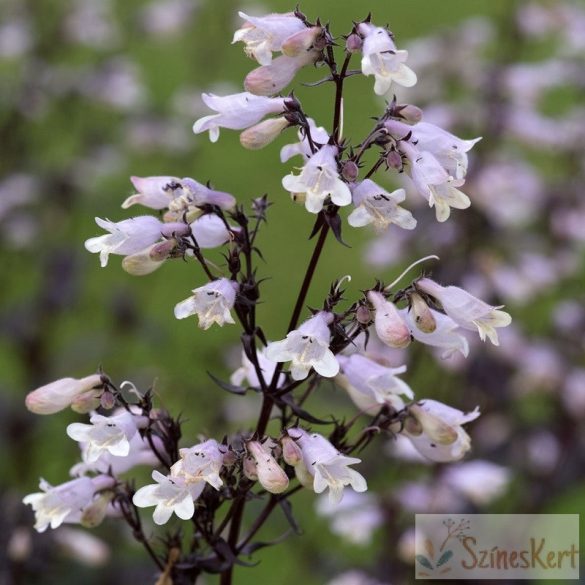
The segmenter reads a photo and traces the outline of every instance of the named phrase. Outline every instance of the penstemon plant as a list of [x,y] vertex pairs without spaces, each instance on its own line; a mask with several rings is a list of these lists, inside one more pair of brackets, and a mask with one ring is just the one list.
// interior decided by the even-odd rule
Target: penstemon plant
[[[315,218],[309,236],[316,241],[283,339],[269,342],[255,312],[262,293],[256,238],[266,222],[270,201],[263,195],[244,205],[233,196],[191,179],[160,176],[131,179],[137,193],[123,201],[124,210],[137,204],[159,213],[117,221],[95,220],[108,233],[87,240],[84,246],[106,265],[110,254],[123,256],[122,266],[129,274],[145,276],[174,258],[199,263],[207,278],[173,309],[177,319],[197,317],[200,328],[237,324],[241,329],[242,363],[228,382],[212,377],[222,389],[240,395],[255,391],[262,397],[255,427],[220,438],[182,441],[181,420],[154,406],[152,390],[141,391],[130,382],[116,383],[103,370],[80,379],[64,378],[32,391],[25,400],[28,409],[38,414],[52,414],[67,408],[90,415],[89,422],[69,424],[67,434],[81,446],[81,461],[71,469],[72,480],[54,487],[41,480],[41,492],[24,497],[36,514],[36,529],[41,532],[68,522],[96,527],[107,515],[124,519],[160,571],[159,584],[193,583],[203,573],[220,574],[221,585],[233,583],[233,566],[266,544],[256,537],[275,509],[282,509],[295,530],[289,499],[301,489],[328,493],[331,505],[338,505],[348,487],[358,493],[368,490],[355,454],[364,450],[379,433],[405,435],[422,455],[436,462],[458,461],[470,450],[470,439],[462,426],[480,416],[478,409],[468,413],[434,400],[415,397],[413,390],[399,377],[407,367],[393,364],[372,346],[404,349],[414,341],[441,349],[446,357],[470,352],[463,330],[474,331],[498,345],[497,328],[509,325],[511,316],[457,287],[440,285],[424,274],[399,287],[410,269],[435,255],[416,262],[389,284],[377,279],[350,303],[344,297],[344,275],[331,284],[319,309],[307,309],[305,300],[329,235],[342,242],[344,208],[351,207],[346,223],[355,228],[371,225],[376,231],[416,229],[417,221],[404,206],[406,190],[387,191],[372,179],[377,173],[404,172],[443,223],[453,209],[466,209],[471,201],[461,190],[467,173],[468,152],[478,140],[463,140],[423,120],[420,108],[391,98],[359,144],[352,144],[342,136],[344,87],[349,77],[374,76],[374,93],[387,97],[394,84],[411,87],[418,79],[405,63],[408,53],[397,49],[391,32],[366,18],[344,36],[344,48],[319,21],[312,23],[299,11],[253,18],[241,13],[245,23],[233,36],[260,65],[245,77],[245,92],[224,96],[203,94],[203,101],[214,113],[194,122],[194,133],[208,132],[212,142],[218,141],[220,128],[239,130],[243,148],[263,149],[286,129],[297,128],[298,141],[281,149],[281,161],[302,157],[302,168],[283,177],[282,187]],[[301,68],[312,64],[328,71],[318,83],[333,85],[331,132],[316,124],[294,93],[280,95]],[[307,403],[326,377],[345,390],[359,411],[350,421],[314,416]],[[153,523],[166,526],[173,514],[193,525],[192,536],[177,528],[154,540],[145,533],[142,508],[153,508]],[[151,466],[154,483],[136,488],[126,474],[138,465]],[[244,514],[250,500],[264,500],[264,506],[254,518]],[[226,263],[219,267],[206,256],[214,248],[222,249]],[[361,59],[361,69],[349,68],[353,59]]]

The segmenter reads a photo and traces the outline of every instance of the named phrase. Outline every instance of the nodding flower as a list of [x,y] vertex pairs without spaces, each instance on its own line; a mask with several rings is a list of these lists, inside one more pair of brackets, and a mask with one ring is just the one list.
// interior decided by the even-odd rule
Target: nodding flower
[[329,347],[331,336],[329,326],[333,319],[333,314],[321,311],[306,321],[296,330],[291,331],[284,340],[270,343],[267,347],[265,353],[267,359],[276,362],[291,362],[291,374],[294,380],[301,380],[307,377],[312,367],[320,375],[324,377],[334,377],[339,371],[339,364],[335,356]]

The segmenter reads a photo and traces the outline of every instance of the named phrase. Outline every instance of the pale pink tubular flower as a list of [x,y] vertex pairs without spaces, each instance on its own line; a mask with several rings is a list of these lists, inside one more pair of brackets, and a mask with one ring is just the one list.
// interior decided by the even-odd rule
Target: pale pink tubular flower
[[384,366],[360,354],[354,354],[350,356],[337,356],[343,373],[336,378],[339,384],[344,387],[355,404],[361,409],[367,411],[378,409],[386,403],[396,410],[401,410],[404,406],[403,396],[409,399],[414,399],[414,394],[410,387],[396,375],[406,372],[406,365],[394,368]]
[[73,423],[67,426],[67,435],[76,441],[86,444],[87,452],[86,456],[89,463],[97,461],[102,454],[106,452],[116,456],[127,456],[130,452],[130,441],[138,431],[138,429],[146,427],[148,423],[148,417],[133,414],[127,411],[123,411],[108,417],[97,414],[92,415],[90,419],[91,424]]
[[223,209],[232,209],[237,201],[232,195],[211,189],[190,178],[179,178],[167,176],[138,177],[132,176],[131,180],[137,193],[127,198],[122,205],[123,208],[128,208],[133,205],[138,204],[158,210],[180,205],[181,208],[185,208],[189,205],[198,205],[209,204],[216,205]]
[[271,96],[277,94],[287,86],[291,82],[298,71],[307,65],[315,63],[320,58],[322,54],[320,50],[311,50],[298,53],[293,57],[282,55],[273,60],[270,65],[264,65],[253,70],[247,75],[244,81],[244,86],[247,91],[257,96]]
[[97,401],[103,390],[103,383],[99,374],[94,374],[81,379],[69,378],[63,378],[50,383],[28,393],[25,399],[25,403],[28,410],[36,414],[53,414],[71,406],[76,398],[89,392]]
[[78,524],[82,522],[84,515],[88,513],[93,505],[96,492],[113,487],[115,480],[111,477],[104,475],[100,475],[93,478],[85,477],[78,478],[53,487],[41,478],[40,485],[41,492],[30,494],[23,498],[24,503],[32,506],[36,518],[35,529],[39,532],[44,532],[49,526],[54,530],[64,523],[71,523]]
[[288,435],[296,441],[301,450],[303,458],[303,463],[296,466],[297,473],[302,465],[305,471],[313,478],[312,487],[317,494],[329,489],[329,498],[332,503],[339,503],[342,499],[345,486],[350,485],[357,492],[363,492],[367,490],[366,478],[348,466],[362,462],[360,459],[346,456],[341,453],[322,435],[315,433],[310,433],[300,428],[292,428],[288,430]]
[[471,440],[462,425],[478,418],[480,414],[478,407],[473,412],[465,413],[435,400],[425,399],[409,407],[408,409],[411,420],[407,419],[403,428],[403,432],[422,455],[434,461],[441,462],[457,461],[464,457],[471,447]]
[[369,23],[361,23],[358,27],[358,31],[364,39],[362,50],[362,71],[365,76],[375,75],[375,83],[374,90],[377,95],[385,95],[389,92],[393,82],[406,87],[410,87],[416,84],[417,80],[416,74],[404,64],[408,56],[408,51],[398,50],[387,30],[381,27],[377,27]]
[[113,254],[125,256],[135,254],[142,251],[165,236],[171,237],[176,234],[185,234],[189,228],[183,223],[176,222],[170,223],[164,223],[152,216],[140,216],[117,222],[96,218],[96,224],[109,232],[108,234],[88,239],[85,243],[85,248],[92,253],[99,253],[101,266],[106,267],[109,255]]
[[481,137],[469,140],[461,139],[447,131],[433,124],[425,122],[420,122],[414,125],[409,125],[396,120],[389,120],[385,123],[385,127],[391,135],[398,139],[402,138],[411,133],[410,142],[416,145],[417,149],[422,152],[430,152],[451,177],[457,180],[466,178],[468,166],[468,153],[476,143],[480,141]]
[[411,230],[415,228],[417,223],[411,212],[398,205],[405,200],[406,194],[402,188],[389,193],[370,179],[366,179],[351,186],[355,208],[348,217],[348,224],[353,227],[360,227],[372,224],[377,231],[383,231],[393,224],[404,229]]
[[162,176],[142,177],[132,176],[131,181],[137,193],[127,198],[122,204],[122,208],[126,209],[135,204],[139,204],[152,209],[163,209],[167,207],[172,199],[182,194],[182,188],[179,178],[168,176]]
[[400,150],[406,155],[408,162],[407,171],[417,190],[428,202],[430,207],[434,206],[437,219],[440,223],[446,221],[450,215],[451,208],[460,209],[467,209],[472,203],[467,195],[458,189],[464,184],[464,179],[457,179],[450,175],[430,151],[422,151],[408,142],[402,140],[399,144]]
[[[129,440],[130,449],[128,454],[124,456],[111,455],[110,451],[103,451],[97,460],[93,461],[89,461],[89,444],[80,442],[82,461],[74,465],[70,470],[70,476],[82,476],[91,473],[111,473],[116,476],[124,473],[137,466],[146,465],[153,467],[160,463],[146,438],[141,437],[139,433],[135,433]],[[161,439],[153,435],[152,439],[157,450],[162,450],[163,447]]]
[[461,288],[453,286],[444,287],[428,278],[424,278],[417,281],[416,285],[419,289],[440,301],[443,308],[449,317],[464,329],[477,330],[483,342],[487,336],[494,345],[500,345],[496,328],[509,326],[512,320],[508,313],[500,310],[502,306],[492,306],[477,298]]
[[329,347],[331,335],[329,328],[333,318],[331,313],[321,311],[300,325],[298,329],[291,331],[284,340],[270,343],[265,350],[266,359],[276,362],[291,362],[291,374],[294,380],[301,380],[307,377],[312,367],[318,374],[324,377],[334,377],[339,372],[339,364],[335,356]]
[[214,142],[218,141],[220,128],[226,128],[236,130],[242,130],[256,124],[266,116],[272,114],[282,114],[285,110],[286,98],[271,98],[263,96],[254,95],[247,92],[224,96],[219,96],[212,94],[202,94],[202,99],[206,105],[218,113],[206,116],[196,121],[192,130],[197,134],[209,130],[210,141]]
[[270,65],[273,52],[282,50],[283,43],[290,37],[306,29],[305,24],[293,13],[271,14],[259,17],[249,16],[243,12],[239,12],[239,16],[246,21],[244,25],[234,33],[232,44],[241,41],[245,43],[245,51],[248,56],[254,58],[262,65]]
[[224,456],[227,451],[227,447],[220,445],[215,439],[209,439],[189,448],[184,448],[179,450],[180,460],[173,464],[171,468],[171,476],[174,478],[181,478],[189,485],[200,484],[202,490],[206,482],[217,490],[224,484],[219,475],[224,463]]
[[469,354],[469,344],[465,336],[460,333],[459,325],[447,315],[429,308],[429,310],[435,322],[435,328],[432,332],[426,333],[419,328],[411,311],[406,308],[398,310],[407,324],[413,338],[418,341],[424,344],[442,349],[441,357],[444,359],[451,357],[454,353],[458,351],[466,358]]
[[183,319],[196,314],[199,319],[199,327],[206,330],[216,322],[220,327],[227,323],[234,324],[235,322],[230,312],[235,303],[238,287],[237,283],[226,278],[222,278],[211,282],[203,286],[193,290],[193,295],[175,306],[174,312],[176,319]]
[[319,213],[322,209],[326,198],[330,196],[332,202],[340,207],[351,204],[352,199],[351,192],[348,186],[339,176],[336,157],[338,152],[336,147],[331,145],[324,145],[306,162],[299,175],[290,174],[284,177],[282,181],[283,187],[292,194],[304,198],[305,208],[312,213]]
[[368,299],[373,306],[375,311],[374,325],[377,335],[383,343],[393,348],[405,348],[411,343],[411,333],[396,305],[386,299],[382,293],[375,291],[370,291],[366,294]]

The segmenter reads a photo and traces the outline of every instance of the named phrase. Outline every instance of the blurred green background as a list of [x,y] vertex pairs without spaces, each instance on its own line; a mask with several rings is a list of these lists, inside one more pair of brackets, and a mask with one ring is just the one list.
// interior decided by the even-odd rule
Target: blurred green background
[[[116,30],[110,35],[92,32],[70,20],[77,3],[64,0],[3,1],[3,20],[27,19],[32,44],[23,56],[4,59],[0,65],[0,137],[1,143],[0,176],[22,173],[35,177],[33,198],[26,208],[31,224],[16,225],[15,235],[2,237],[0,376],[2,409],[13,440],[0,446],[0,472],[5,493],[34,492],[39,474],[54,484],[65,480],[78,448],[65,436],[64,427],[77,417],[69,412],[36,420],[23,411],[23,395],[35,386],[63,376],[85,376],[101,365],[116,381],[131,380],[144,389],[154,383],[159,402],[176,414],[183,412],[186,444],[194,442],[199,432],[217,436],[217,429],[236,428],[246,422],[230,421],[224,406],[227,396],[207,378],[206,370],[226,379],[238,360],[237,329],[229,327],[200,332],[194,319],[175,321],[172,307],[203,282],[201,270],[192,263],[171,262],[147,277],[132,277],[121,270],[119,257],[112,256],[106,269],[82,247],[85,240],[99,232],[93,220],[97,216],[117,221],[137,213],[121,210],[120,203],[133,191],[128,176],[168,175],[193,178],[234,194],[241,203],[266,192],[273,204],[258,243],[267,262],[259,267],[262,276],[271,277],[263,284],[259,320],[270,339],[282,339],[313,243],[306,241],[313,221],[303,208],[292,204],[279,183],[295,163],[279,164],[279,147],[296,139],[292,129],[263,151],[250,153],[240,146],[237,133],[223,130],[218,145],[190,132],[193,121],[205,113],[197,97],[202,91],[237,92],[253,63],[245,57],[240,45],[230,45],[239,10],[288,11],[295,6],[275,0],[252,6],[229,0],[183,2],[183,22],[165,33],[163,12],[152,12],[153,3],[137,0],[104,2]],[[311,494],[301,494],[292,504],[305,534],[257,554],[258,568],[237,570],[237,584],[255,583],[320,585],[340,569],[384,559],[391,536],[379,534],[372,549],[358,549],[330,535],[324,520],[315,518]],[[322,0],[299,5],[309,18],[330,22],[334,34],[344,33],[371,10],[376,23],[391,25],[399,48],[410,39],[441,30],[473,15],[488,16],[504,26],[514,4],[508,0],[400,0],[359,3],[349,0]],[[352,277],[347,296],[351,298],[379,277],[389,282],[404,266],[376,275],[362,258],[369,233],[345,227],[344,236],[351,249],[329,240],[307,303],[318,305],[332,280],[349,273]],[[357,142],[369,131],[372,116],[378,115],[384,104],[372,94],[373,80],[355,77],[347,82],[344,134]],[[55,564],[43,583],[114,582],[132,566],[144,565],[139,548],[125,543],[124,552],[102,571],[77,570],[68,576],[66,560]],[[305,88],[297,82],[319,80],[325,70],[308,69],[297,78],[295,92],[318,125],[331,126],[332,87]],[[409,382],[416,388],[433,382],[438,369],[429,361],[426,368],[417,368]],[[388,460],[383,481],[390,485],[402,471]],[[276,535],[287,529],[281,517],[266,533]],[[117,546],[123,541],[107,527],[101,532]],[[325,392],[320,408],[332,397]],[[209,256],[220,264],[218,253]]]

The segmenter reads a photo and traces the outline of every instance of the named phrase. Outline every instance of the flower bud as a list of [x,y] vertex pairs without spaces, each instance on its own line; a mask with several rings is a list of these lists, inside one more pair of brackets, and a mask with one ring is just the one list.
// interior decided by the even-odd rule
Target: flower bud
[[81,379],[67,378],[60,379],[37,389],[29,393],[25,400],[26,407],[32,412],[36,414],[52,414],[60,411],[72,405],[72,403],[77,397],[86,393],[92,396],[99,397],[103,391],[103,386],[100,374],[94,374]]
[[235,453],[232,449],[228,449],[223,455],[223,465],[228,467],[233,465],[237,462],[237,457]]
[[162,242],[158,242],[143,251],[125,257],[122,261],[122,268],[131,275],[140,276],[150,274],[159,268],[170,255],[178,243],[174,239],[170,239]]
[[399,116],[407,123],[411,125],[414,125],[421,121],[423,117],[423,111],[418,107],[414,105],[410,104],[400,105],[396,107]]
[[356,319],[360,324],[364,325],[368,325],[371,321],[371,314],[369,308],[365,305],[360,305],[356,311]]
[[295,440],[288,436],[284,436],[281,440],[283,458],[285,462],[289,465],[296,467],[302,460],[302,452],[300,448],[297,444]]
[[396,306],[391,302],[385,299],[381,292],[369,291],[367,297],[374,307],[375,311],[375,316],[374,323],[377,335],[383,343],[393,348],[405,348],[411,343],[411,335],[407,325],[402,318]]
[[429,307],[422,297],[417,293],[412,293],[410,297],[411,310],[414,318],[414,321],[418,329],[424,333],[432,333],[436,328],[436,321]]
[[386,162],[389,168],[392,168],[401,171],[403,167],[402,157],[398,151],[394,150],[390,150],[386,156]]
[[314,26],[300,31],[292,35],[285,40],[282,45],[281,50],[283,54],[290,57],[294,57],[313,48],[319,49],[323,49],[325,45],[324,38],[324,29],[318,26]]
[[243,461],[243,473],[249,480],[254,481],[258,481],[258,476],[256,463],[254,459],[250,456],[246,456]]
[[272,96],[278,93],[283,89],[291,82],[298,71],[304,66],[314,62],[319,58],[320,52],[314,50],[301,53],[294,57],[290,57],[283,55],[273,60],[271,64],[259,67],[251,71],[245,78],[244,82],[245,90],[257,96]]
[[104,391],[100,398],[100,406],[107,410],[113,409],[116,404],[116,400],[114,395],[109,391]]
[[240,135],[240,141],[243,147],[250,150],[255,150],[262,149],[276,139],[283,130],[289,126],[288,120],[284,117],[273,118],[267,119],[243,131]]
[[359,174],[359,169],[356,163],[350,160],[343,162],[342,170],[341,174],[345,180],[351,183],[355,182]]
[[275,494],[281,493],[288,487],[289,481],[288,477],[285,472],[278,464],[272,455],[270,450],[257,441],[251,441],[246,445],[255,461],[258,479],[261,485],[268,491]]
[[346,50],[351,53],[355,53],[361,50],[363,45],[363,41],[361,37],[355,33],[351,33],[348,37],[346,41]]

